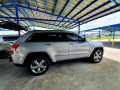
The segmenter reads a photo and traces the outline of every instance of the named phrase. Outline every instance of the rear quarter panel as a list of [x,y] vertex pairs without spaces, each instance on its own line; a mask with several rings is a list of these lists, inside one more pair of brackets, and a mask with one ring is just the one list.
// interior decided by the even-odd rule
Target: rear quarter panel
[[19,43],[20,47],[16,50],[16,54],[18,52],[24,55],[25,58],[29,53],[40,52],[45,52],[49,55],[53,62],[57,62],[56,61],[54,57],[55,53],[54,50],[52,50],[49,46],[45,45],[49,43],[47,42],[48,43],[44,42],[40,43],[41,42],[22,42],[24,43]]

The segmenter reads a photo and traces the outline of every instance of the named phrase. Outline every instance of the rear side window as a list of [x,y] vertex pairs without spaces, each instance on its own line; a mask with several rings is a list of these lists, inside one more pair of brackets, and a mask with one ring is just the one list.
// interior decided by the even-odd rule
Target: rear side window
[[49,33],[48,36],[48,40],[51,42],[66,42],[67,40],[67,35],[64,33]]
[[67,40],[67,34],[66,33],[63,33],[59,34],[60,41],[62,42],[66,42]]
[[48,41],[47,34],[45,33],[36,33],[32,35],[25,41],[28,42],[47,42]]
[[49,41],[53,42],[57,42],[59,39],[57,34],[48,34],[48,37]]

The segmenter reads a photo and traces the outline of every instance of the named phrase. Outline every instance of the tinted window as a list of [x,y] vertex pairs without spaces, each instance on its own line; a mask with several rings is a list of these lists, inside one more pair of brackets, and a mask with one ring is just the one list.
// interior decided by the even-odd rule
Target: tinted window
[[59,34],[59,41],[63,41],[63,42],[67,41],[67,34],[63,33]]
[[25,41],[28,42],[48,42],[46,41],[55,42],[63,42],[67,41],[67,34],[61,33],[37,33],[32,35]]
[[49,33],[48,36],[49,41],[54,42],[62,42],[67,41],[67,35],[63,33]]
[[71,34],[73,33],[67,35],[68,41],[80,41],[82,38],[79,36],[75,34]]
[[20,37],[16,36],[11,36],[7,37],[3,37],[3,40],[6,41],[13,41],[18,39]]
[[58,41],[58,35],[54,34],[48,34],[48,40],[51,41],[55,42]]
[[78,41],[79,39],[79,37],[77,35],[73,34],[68,34],[67,37],[68,37],[68,41]]
[[48,40],[47,34],[45,33],[38,33],[31,35],[27,40],[27,42],[47,42]]

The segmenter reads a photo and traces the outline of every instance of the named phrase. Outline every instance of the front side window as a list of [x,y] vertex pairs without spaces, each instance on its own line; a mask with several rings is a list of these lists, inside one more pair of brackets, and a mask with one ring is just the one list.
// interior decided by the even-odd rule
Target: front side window
[[75,41],[80,41],[82,38],[79,36],[75,34],[70,33],[70,34],[67,35],[68,41],[74,42]]

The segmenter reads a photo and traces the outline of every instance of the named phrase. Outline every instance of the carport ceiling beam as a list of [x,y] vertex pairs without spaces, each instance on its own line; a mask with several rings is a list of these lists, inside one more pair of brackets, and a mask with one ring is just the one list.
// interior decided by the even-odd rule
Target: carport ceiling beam
[[[10,17],[11,17],[8,13],[4,12],[1,8],[3,7],[0,7],[0,12],[1,12],[6,15]],[[4,5],[1,1],[0,4],[2,4],[4,8],[7,8],[11,7],[11,5],[8,5],[8,7],[5,6],[7,5]],[[10,21],[9,18],[8,21]]]
[[[72,0],[67,0],[60,13],[57,18],[58,19],[64,12],[67,6],[70,2]],[[65,18],[65,17],[64,16],[64,18]],[[56,21],[57,21],[57,20],[56,19]]]
[[[86,20],[90,20],[89,19],[99,15],[108,11],[118,7],[119,5],[120,7],[120,4],[118,4],[116,5],[111,7],[102,11],[95,14],[94,15],[87,18],[81,21],[83,23],[84,21],[84,24]],[[74,26],[76,24],[71,25]]]
[[[30,6],[28,0],[25,0],[25,2],[28,8]],[[25,11],[22,7],[22,9],[27,16],[28,17],[29,17],[28,13],[26,11],[26,9]],[[16,0],[18,5],[22,5],[17,1],[19,0]],[[33,16],[34,17],[32,10],[30,10]],[[31,22],[34,26],[35,26],[35,23]]]
[[[56,20],[43,19],[34,18],[30,18],[20,17],[18,18],[22,21],[28,20],[35,21],[41,20],[39,21],[45,21],[52,22],[56,21]],[[5,18],[12,19],[16,19],[16,17],[7,17],[1,16],[0,18]],[[68,22],[68,21],[57,20],[57,21],[58,22]],[[69,22],[76,23],[78,22],[74,22],[70,21]]]
[[48,0],[44,0],[45,4],[44,2],[45,6],[45,12],[47,10],[48,2]]
[[[28,19],[33,21],[33,19],[36,23],[37,22],[48,24],[48,23],[43,22],[39,22],[44,20],[45,19],[36,19],[35,21],[35,18],[23,18],[19,17],[19,21],[24,21],[28,20]],[[16,17],[4,17],[0,16],[1,20],[2,18],[11,19],[16,19]],[[58,26],[59,25],[49,24],[50,25]],[[59,26],[65,28],[69,28],[69,29],[71,28],[67,27]],[[47,21],[52,21],[50,20],[45,20]]]
[[37,22],[50,25],[53,26],[57,26],[62,28],[71,29],[68,27],[63,26],[65,27],[61,26],[60,26],[53,24],[47,23],[39,21],[34,21]]
[[[42,13],[45,13],[50,15],[52,15],[57,17],[58,16],[62,18],[68,19],[67,20],[72,20],[76,22],[80,22],[75,19],[72,19],[72,18],[65,18],[65,16],[60,16],[54,13],[55,14],[47,12],[38,9],[40,9],[34,8],[29,6],[29,7],[20,4],[20,5],[17,4],[17,5],[14,5],[14,6],[16,6],[16,7],[26,8],[26,9],[34,10],[34,11],[37,11]],[[10,6],[13,7],[13,5],[14,3],[9,2],[11,3],[10,5],[3,5],[3,6],[0,6],[1,9],[2,7],[9,8]],[[9,0],[10,2],[11,0]],[[12,5],[11,4],[12,4]]]
[[[72,11],[73,12],[84,0],[80,0],[68,13],[65,17],[65,18],[62,19],[62,21],[70,15]],[[61,23],[57,24],[60,25],[60,24]],[[65,24],[64,22],[63,26]]]
[[[38,9],[38,0],[34,0],[36,8]],[[38,13],[39,15],[40,18],[40,13]],[[39,25],[38,24],[38,26],[39,26]]]
[[116,4],[120,4],[120,1],[119,0],[115,1],[117,0],[109,0],[112,2]]
[[[114,13],[120,11],[118,10],[116,11],[114,11],[110,13],[103,15],[97,17],[88,21],[85,21],[81,23],[81,25],[85,23],[88,23],[89,22],[100,18]],[[75,27],[77,26],[75,24],[74,26],[72,25],[74,27],[71,27],[71,29]]]
[[[85,22],[84,21],[96,16],[101,15],[99,14],[105,13],[105,12],[113,9],[118,7],[119,5],[120,7],[120,4],[115,5],[117,6],[113,6],[107,9],[97,13],[92,16],[89,17],[81,21],[81,22]],[[74,25],[75,25],[75,24],[74,23]],[[73,25],[72,24],[72,26],[73,26]]]
[[58,0],[55,0],[55,2],[53,10],[53,14],[55,14],[56,8],[57,10]]
[[71,9],[70,13],[69,11],[68,13],[65,17],[64,19],[63,17],[63,21],[69,14],[70,16],[71,11],[72,13],[74,9],[75,10],[82,2],[83,1],[85,0],[81,0]]
[[[10,0],[8,0],[10,4],[11,2],[12,6],[12,7],[16,8],[20,11],[23,16],[25,17],[23,13],[22,14],[21,10],[19,10],[19,9],[16,5],[15,3],[14,5],[14,2]],[[7,5],[6,4],[6,6],[7,6]]]
[[[53,15],[55,14],[57,8],[58,2],[58,0],[55,0],[55,2],[54,7],[52,11]],[[51,17],[52,19],[52,16]],[[53,27],[52,26],[52,28],[53,28]]]
[[[112,2],[110,1],[105,2],[107,3],[102,4],[102,5],[95,8],[82,16],[77,19],[77,20],[82,18],[91,13],[101,8],[110,3]],[[72,23],[68,24],[69,25]],[[73,18],[73,17],[72,16],[72,18]],[[81,23],[82,23],[82,22],[81,21]],[[74,25],[75,25],[75,24],[74,23]],[[72,24],[72,26],[73,26],[73,25]]]
[[[65,4],[59,14],[56,20],[57,21],[59,17],[63,14],[66,8],[70,2],[72,0],[67,0]],[[66,18],[65,16],[64,18]]]
[[34,0],[36,8],[38,9],[38,3],[37,5],[38,1],[36,0]]
[[[99,0],[95,0],[86,6],[76,14],[73,16],[71,17],[73,18],[78,15],[83,11],[93,4],[97,1]],[[79,2],[67,15],[65,16],[67,17],[78,5],[83,1],[85,0],[82,0],[80,1]],[[65,24],[64,22],[63,26]]]
[[0,2],[0,4],[2,4],[2,6],[0,6],[0,8],[7,8],[11,13],[15,15],[15,13],[8,8],[14,8],[13,5],[4,5],[4,3]]
[[[43,0],[44,2],[44,6],[45,12],[47,12],[48,2],[48,0]],[[44,14],[44,18],[46,19],[46,14]]]
[[[47,12],[40,10],[36,8],[30,7],[29,5],[29,7],[22,5],[17,5],[15,6],[20,7],[32,10],[37,11],[43,13],[50,14],[48,15],[58,16],[62,18],[64,18],[64,16],[60,16],[59,15]],[[74,20],[76,22],[80,22],[75,19],[67,18],[66,19],[70,20]]]
[[[91,11],[85,14],[77,19],[78,20],[84,17],[92,12],[93,12],[97,10],[110,3],[110,1],[107,2],[103,4],[104,5],[99,6]],[[95,16],[105,12],[109,10],[110,9],[107,9],[103,11],[94,15]],[[109,8],[111,9],[115,8],[113,7],[115,6],[111,7]],[[115,7],[117,7],[116,5]]]

